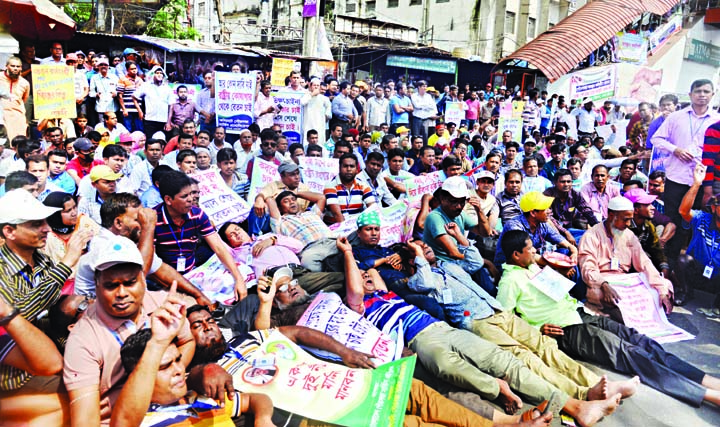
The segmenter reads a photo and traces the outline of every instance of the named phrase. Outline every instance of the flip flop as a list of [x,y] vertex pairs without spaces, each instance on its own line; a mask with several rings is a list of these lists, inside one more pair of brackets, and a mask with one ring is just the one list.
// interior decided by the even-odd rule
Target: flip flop
[[537,411],[541,414],[545,411],[549,402],[550,401],[546,400],[542,402],[542,403],[535,407],[523,413],[521,417],[521,422],[527,422],[531,421],[535,418],[534,414],[536,410]]
[[531,421],[537,417],[533,415],[537,410],[541,415],[546,412],[551,412],[559,415],[562,409],[561,395],[558,391],[553,391],[549,399],[544,401],[536,407],[529,410],[522,414],[521,418],[521,422]]

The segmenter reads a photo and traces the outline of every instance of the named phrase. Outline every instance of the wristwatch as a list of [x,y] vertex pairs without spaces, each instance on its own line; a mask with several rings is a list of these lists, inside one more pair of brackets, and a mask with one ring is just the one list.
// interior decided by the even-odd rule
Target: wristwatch
[[0,326],[5,326],[17,316],[20,314],[20,310],[18,308],[14,307],[13,306],[13,310],[6,316],[2,318],[0,318]]

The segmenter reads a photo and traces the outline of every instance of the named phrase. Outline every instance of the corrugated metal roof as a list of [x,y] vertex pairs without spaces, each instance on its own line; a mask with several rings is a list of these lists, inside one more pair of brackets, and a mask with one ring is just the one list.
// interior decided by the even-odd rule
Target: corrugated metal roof
[[525,61],[537,68],[552,82],[571,70],[592,52],[605,43],[617,33],[643,13],[662,15],[669,11],[677,2],[677,0],[598,0],[587,4],[512,54],[500,60],[499,66],[513,60]]

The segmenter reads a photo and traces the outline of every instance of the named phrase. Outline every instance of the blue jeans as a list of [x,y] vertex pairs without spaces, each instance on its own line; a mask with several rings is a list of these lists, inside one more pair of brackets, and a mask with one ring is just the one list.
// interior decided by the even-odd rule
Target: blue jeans
[[143,122],[139,117],[139,114],[136,112],[129,112],[127,117],[122,115],[124,125],[130,132],[139,131],[144,131]]

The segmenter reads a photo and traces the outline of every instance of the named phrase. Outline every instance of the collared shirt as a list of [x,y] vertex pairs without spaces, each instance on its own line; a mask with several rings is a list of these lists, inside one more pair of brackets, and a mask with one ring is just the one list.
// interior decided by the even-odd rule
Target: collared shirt
[[571,112],[570,116],[574,118],[576,117],[579,119],[579,123],[576,129],[580,132],[587,133],[593,133],[595,130],[595,121],[601,120],[601,117],[594,111],[589,112],[584,108],[577,108]]
[[434,99],[431,94],[427,93],[423,96],[418,93],[413,93],[410,98],[413,106],[413,117],[424,120],[437,115],[437,106]]
[[522,216],[522,211],[519,204],[520,198],[520,194],[513,196],[508,195],[504,190],[496,196],[497,202],[499,209],[500,218],[502,219],[503,223],[511,219],[516,218],[519,216]]
[[389,99],[373,97],[366,102],[366,109],[368,126],[377,127],[382,123],[389,123]]
[[405,111],[398,113],[394,110],[394,105],[397,105],[401,107],[407,107],[411,105],[411,99],[406,96],[395,95],[390,99],[389,106],[391,117],[391,124],[399,123],[402,124],[409,124],[409,113]]
[[534,191],[543,192],[548,189],[552,187],[552,183],[546,178],[538,175],[533,177],[525,176],[523,178],[521,189],[521,194],[523,194]]
[[256,119],[256,123],[260,126],[260,130],[272,127],[275,114],[274,112],[265,113],[265,110],[272,106],[277,108],[277,107],[272,96],[266,96],[259,90],[254,107],[254,116]]
[[92,168],[99,165],[104,165],[104,162],[101,160],[93,160],[89,166],[85,166],[80,163],[79,157],[75,157],[67,163],[66,168],[66,172],[71,170],[75,171],[80,179],[84,178],[85,176],[89,174]]
[[[585,231],[579,245],[578,265],[582,266],[582,277],[588,287],[597,288],[606,280],[605,275],[627,273],[632,270],[645,274],[650,285],[657,289],[661,297],[667,294],[672,288],[672,284],[666,279],[662,278],[660,274],[644,251],[637,237],[628,229],[623,230],[619,237],[609,237],[603,223],[599,223]],[[612,259],[618,260],[618,269],[612,269]]]
[[500,173],[504,175],[508,170],[514,169],[522,171],[522,163],[517,159],[511,163],[508,163],[506,159],[501,163],[501,165],[499,170],[499,174]]
[[306,246],[309,244],[326,238],[333,237],[333,233],[317,214],[313,212],[308,211],[293,215],[289,214],[283,215],[278,219],[271,219],[270,223],[272,229],[275,233],[291,237],[300,241]]
[[[720,115],[710,107],[702,116],[697,116],[691,106],[669,115],[650,141],[655,149],[665,151],[671,155],[666,159],[665,170],[667,179],[680,184],[693,185],[693,164],[701,159],[703,152],[704,135],[708,127],[720,120]],[[673,154],[675,148],[687,149],[695,158],[688,162],[683,161]]]
[[89,96],[93,98],[99,95],[95,108],[98,113],[105,112],[115,112],[118,108],[118,104],[111,92],[117,93],[119,80],[115,75],[108,73],[104,78],[101,74],[97,74],[90,79],[89,92]]
[[361,270],[367,270],[374,267],[378,272],[385,283],[390,286],[397,282],[407,279],[407,274],[402,270],[397,270],[392,267],[388,263],[384,263],[375,268],[375,262],[379,259],[385,258],[395,253],[391,249],[382,247],[378,245],[372,246],[368,246],[361,243],[352,247],[353,253],[358,265]]
[[136,194],[142,194],[148,190],[149,188],[153,186],[151,175],[154,168],[146,159],[142,163],[133,168],[130,178],[131,187]]
[[[100,304],[92,304],[77,323],[69,335],[65,352],[63,378],[67,390],[76,390],[84,387],[97,386],[101,400],[108,398],[111,410],[128,375],[122,366],[120,354],[121,345],[128,337],[139,329],[148,327],[151,313],[162,305],[167,297],[167,292],[163,291],[152,292],[146,291],[142,303],[142,313],[136,324],[129,320],[112,317],[101,309]],[[176,346],[181,346],[194,340],[186,321],[178,334]],[[110,421],[109,418],[104,420],[104,424]]]
[[715,181],[720,181],[720,122],[714,122],[706,131],[704,137],[704,141],[702,159],[702,163],[707,167],[705,179],[703,181],[703,187],[712,186]]
[[557,325],[561,327],[583,323],[577,311],[578,302],[567,293],[560,301],[555,301],[546,295],[532,284],[532,278],[542,270],[537,264],[532,264],[527,268],[509,264],[503,264],[503,274],[498,286],[498,292],[497,299],[506,310],[516,312],[531,325],[538,328],[547,323]]
[[163,202],[159,189],[153,185],[147,190],[141,194],[140,199],[143,207],[149,208],[153,208]]
[[122,97],[125,109],[130,113],[137,113],[138,111],[133,101],[133,93],[144,83],[142,79],[138,76],[133,79],[126,75],[126,76],[120,79],[117,88],[119,96]]
[[356,180],[360,183],[370,188],[378,203],[383,202],[388,206],[391,206],[398,201],[390,191],[384,179],[378,175],[374,183],[365,170],[364,170],[359,174],[357,175]]
[[133,97],[140,100],[144,99],[145,103],[145,120],[149,121],[167,123],[169,105],[174,102],[174,94],[172,89],[166,84],[157,85],[154,80],[154,76],[150,77],[153,80],[147,81],[143,84],[134,92]]
[[350,119],[351,114],[354,118],[358,116],[358,112],[354,105],[353,101],[347,96],[343,95],[342,93],[338,93],[334,98],[331,104],[331,109],[333,117],[342,121],[348,122]]
[[[211,90],[208,88],[203,88],[197,96],[196,101],[197,99],[197,105],[199,109],[204,111],[210,114],[215,114],[215,98],[211,96]],[[213,122],[211,119],[211,123]]]
[[185,269],[177,271],[182,274],[195,269],[195,253],[199,240],[215,233],[215,229],[208,217],[200,208],[192,207],[190,211],[183,216],[184,224],[178,227],[172,220],[163,202],[154,208],[157,214],[157,221],[155,229],[155,246],[157,255],[166,263],[177,270],[177,260],[181,257],[185,257]]
[[[556,245],[567,241],[550,222],[542,222],[538,224],[534,232],[531,231],[530,225],[525,215],[521,215],[517,217],[503,222],[503,229],[499,239],[501,242],[504,233],[510,230],[519,230],[524,231],[529,234],[534,247],[539,250],[544,247],[546,241]],[[494,265],[499,266],[506,262],[506,258],[502,248],[498,244],[494,260]]]
[[[259,192],[258,195],[262,195],[264,198],[269,197],[275,197],[282,192],[287,190],[297,194],[299,192],[309,192],[311,191],[307,184],[303,183],[299,183],[298,187],[294,190],[290,190],[282,181],[274,181],[264,186]],[[311,203],[308,200],[298,197],[296,201],[300,212],[306,211]]]
[[24,160],[17,157],[17,155],[13,155],[0,161],[0,177],[5,177],[12,172],[18,171],[25,170],[25,164]]
[[83,95],[84,93],[84,89],[89,89],[89,83],[86,77],[86,73],[81,70],[76,70],[74,74],[74,92],[76,99],[84,99]]
[[186,100],[186,102],[182,103],[178,101],[170,106],[170,120],[172,124],[181,128],[186,119],[194,120],[195,113],[200,111],[194,102],[190,100]]
[[479,286],[475,284],[469,274],[459,265],[455,263],[438,260],[436,267],[431,267],[423,257],[416,257],[415,261],[417,272],[408,280],[408,287],[417,292],[427,294],[443,306],[443,310],[449,323],[453,326],[468,329],[472,329],[472,321],[484,319],[493,316],[498,311],[503,311],[502,305]]
[[364,209],[378,202],[371,188],[361,183],[355,178],[349,188],[342,183],[338,175],[324,187],[324,193],[326,200],[326,206],[338,205],[343,215],[356,215],[362,213]]
[[430,173],[434,172],[438,170],[436,166],[432,165],[428,168],[418,159],[413,165],[408,172],[416,176],[420,176],[423,173]]
[[[300,264],[297,254],[301,252],[305,245],[300,241],[294,238],[277,234],[265,234],[256,240],[245,244],[237,248],[232,249],[236,259],[245,260],[245,264],[254,270],[256,277],[262,277],[267,269],[281,265],[294,264]],[[259,256],[252,256],[252,249],[258,244],[274,237],[276,238],[274,244],[264,249]]]
[[78,213],[87,215],[94,221],[98,224],[102,222],[100,215],[100,208],[104,202],[100,196],[99,193],[95,192],[94,197],[82,197],[78,206]]
[[[55,264],[48,256],[37,250],[33,252],[34,267],[32,267],[6,245],[2,245],[0,249],[0,297],[9,302],[19,310],[24,318],[34,323],[40,314],[51,307],[58,300],[63,285],[72,272],[71,268],[62,263]],[[21,387],[31,378],[31,374],[19,369],[5,365],[0,372],[0,390],[13,390]]]
[[64,192],[70,194],[74,194],[77,187],[72,177],[64,170],[63,172],[54,177],[50,175],[48,176],[47,181],[53,183],[56,187],[60,188]]
[[209,150],[211,159],[211,164],[216,166],[217,162],[217,154],[221,149],[228,148],[233,149],[233,147],[230,143],[223,141],[223,147],[219,148],[218,148],[213,140],[207,148]]
[[572,189],[565,200],[561,200],[560,193],[556,188],[552,187],[544,191],[544,194],[554,198],[551,206],[553,218],[565,229],[572,228],[574,219],[579,216],[585,219],[591,227],[599,222],[592,209],[585,201],[578,192]]
[[603,220],[608,217],[608,205],[610,200],[615,197],[621,196],[620,188],[618,185],[607,182],[603,193],[600,193],[593,182],[589,182],[581,188],[580,194],[586,203],[595,214],[598,221]]

